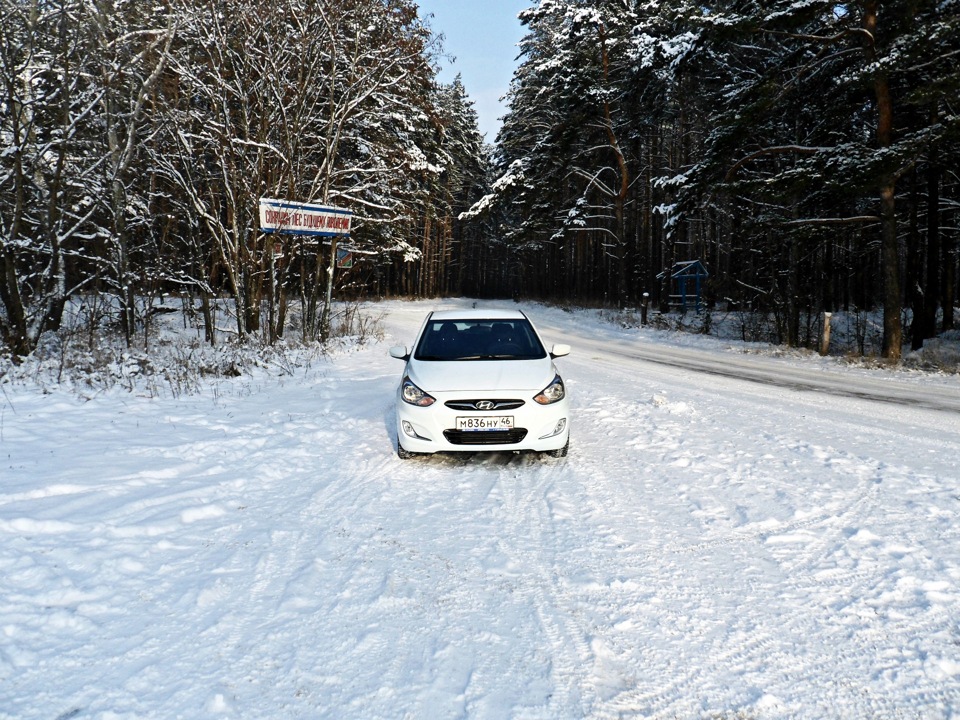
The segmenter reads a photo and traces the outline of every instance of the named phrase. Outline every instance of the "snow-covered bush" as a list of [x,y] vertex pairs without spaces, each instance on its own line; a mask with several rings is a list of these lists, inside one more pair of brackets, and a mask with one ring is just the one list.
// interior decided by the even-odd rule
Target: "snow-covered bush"
[[337,305],[333,313],[332,336],[325,344],[302,342],[298,333],[292,332],[272,344],[253,334],[240,339],[234,335],[216,346],[206,343],[195,325],[178,313],[157,315],[150,342],[139,348],[127,346],[123,335],[116,326],[102,322],[91,328],[84,321],[66,325],[58,332],[45,332],[34,352],[16,362],[8,352],[0,356],[0,383],[32,384],[46,393],[62,389],[86,397],[115,389],[152,397],[178,396],[199,393],[211,378],[229,379],[249,375],[259,369],[272,374],[291,375],[314,364],[332,353],[341,353],[383,337],[382,315],[369,312],[364,306],[355,303]]

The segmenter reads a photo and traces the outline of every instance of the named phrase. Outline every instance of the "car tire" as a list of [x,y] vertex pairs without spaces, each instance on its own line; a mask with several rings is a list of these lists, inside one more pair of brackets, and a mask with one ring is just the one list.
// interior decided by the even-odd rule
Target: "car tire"
[[547,451],[546,453],[549,457],[556,458],[563,458],[567,456],[569,448],[569,438],[567,442],[563,447],[555,450]]
[[400,443],[399,436],[397,442],[397,454],[400,459],[404,460],[411,459],[417,456],[417,454],[406,450],[403,447]]

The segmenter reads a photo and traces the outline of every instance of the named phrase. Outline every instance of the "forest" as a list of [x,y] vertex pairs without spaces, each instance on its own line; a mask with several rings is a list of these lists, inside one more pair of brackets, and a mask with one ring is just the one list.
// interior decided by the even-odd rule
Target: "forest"
[[[821,314],[838,310],[882,312],[882,356],[896,362],[903,351],[956,326],[960,203],[960,0],[693,3],[626,0],[539,0],[520,14],[526,31],[501,130],[493,146],[484,144],[466,87],[436,79],[443,44],[413,0],[280,0],[267,11],[252,0],[0,0],[0,329],[6,352],[16,360],[33,352],[45,333],[59,332],[67,304],[82,308],[90,324],[113,328],[130,346],[147,343],[151,318],[164,300],[176,297],[212,344],[254,336],[270,344],[291,335],[307,343],[328,339],[331,299],[467,295],[575,303],[625,309],[646,301],[666,312],[676,304],[675,269],[696,260],[706,271],[704,304],[772,318],[776,343],[810,345]],[[347,208],[354,213],[351,267],[338,267],[334,246],[312,237],[263,234],[258,225],[258,202],[266,196]]]

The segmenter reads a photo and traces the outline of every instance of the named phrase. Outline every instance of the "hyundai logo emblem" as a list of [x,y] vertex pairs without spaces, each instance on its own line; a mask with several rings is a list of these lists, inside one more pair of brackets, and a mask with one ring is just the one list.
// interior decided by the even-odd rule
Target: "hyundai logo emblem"
[[487,411],[495,409],[496,405],[493,401],[486,400],[482,400],[475,403],[475,409],[482,411]]

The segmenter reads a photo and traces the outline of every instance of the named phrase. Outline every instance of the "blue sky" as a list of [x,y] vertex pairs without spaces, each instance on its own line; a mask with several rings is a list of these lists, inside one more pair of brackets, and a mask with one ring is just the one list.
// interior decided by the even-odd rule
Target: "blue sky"
[[504,108],[498,100],[506,91],[516,65],[517,44],[523,35],[523,29],[516,17],[520,11],[535,4],[534,0],[417,0],[423,18],[432,13],[434,17],[427,20],[434,32],[445,36],[444,47],[447,53],[456,57],[454,64],[443,58],[440,79],[448,83],[459,73],[478,114],[481,133],[485,134],[487,143],[494,143],[500,124],[498,118],[504,114]]

